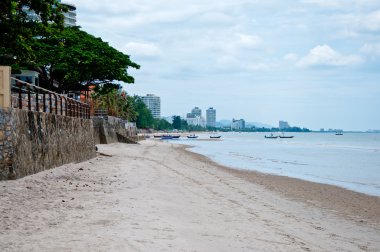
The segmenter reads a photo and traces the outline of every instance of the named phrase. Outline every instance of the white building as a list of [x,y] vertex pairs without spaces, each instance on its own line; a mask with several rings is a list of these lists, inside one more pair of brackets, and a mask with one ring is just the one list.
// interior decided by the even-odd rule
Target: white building
[[76,26],[76,7],[74,4],[63,1],[64,2],[59,1],[62,5],[66,7],[68,10],[67,12],[63,13],[64,15],[64,25],[67,27],[72,26]]
[[140,97],[145,104],[146,104],[147,108],[151,111],[153,118],[160,119],[161,117],[161,106],[160,97],[156,96],[153,94],[147,94],[146,96],[142,96]]
[[188,125],[194,126],[198,126],[205,127],[206,123],[204,118],[199,116],[196,116],[192,118],[186,118],[186,121]]
[[279,129],[281,130],[285,129],[290,128],[290,126],[287,121],[284,121],[280,120],[279,123]]
[[216,110],[212,107],[210,107],[210,108],[206,110],[206,126],[209,127],[216,127]]
[[202,117],[202,110],[198,107],[196,107],[192,109],[191,113],[192,113],[194,117],[198,117],[196,116]]
[[240,130],[245,128],[245,120],[243,119],[236,120],[234,119],[233,118],[231,126],[231,130]]

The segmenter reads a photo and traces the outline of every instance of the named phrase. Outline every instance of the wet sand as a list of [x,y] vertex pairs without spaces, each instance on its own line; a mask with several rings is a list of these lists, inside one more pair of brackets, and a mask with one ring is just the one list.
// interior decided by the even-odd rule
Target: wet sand
[[301,180],[230,169],[216,164],[202,156],[186,151],[184,147],[158,141],[147,140],[138,145],[115,144],[98,146],[100,154],[96,158],[82,163],[66,165],[18,180],[0,182],[0,251],[380,251],[380,199],[332,186],[307,182]]

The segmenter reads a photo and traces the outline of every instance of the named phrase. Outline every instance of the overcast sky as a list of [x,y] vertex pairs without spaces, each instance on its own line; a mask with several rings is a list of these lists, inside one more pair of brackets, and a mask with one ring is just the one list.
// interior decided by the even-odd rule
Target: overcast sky
[[107,41],[112,46],[130,55],[133,60],[143,66],[139,71],[130,70],[137,83],[123,86],[129,94],[143,95],[150,93],[161,96],[162,116],[184,115],[197,105],[204,111],[211,106],[217,110],[217,120],[237,118],[278,126],[278,120],[287,120],[290,125],[306,127],[313,129],[326,128],[341,128],[348,130],[380,129],[380,0],[223,0],[215,1],[193,0],[182,1],[176,0],[142,0],[138,1],[122,0],[95,1],[91,0],[69,0],[77,6],[78,24],[86,31]]

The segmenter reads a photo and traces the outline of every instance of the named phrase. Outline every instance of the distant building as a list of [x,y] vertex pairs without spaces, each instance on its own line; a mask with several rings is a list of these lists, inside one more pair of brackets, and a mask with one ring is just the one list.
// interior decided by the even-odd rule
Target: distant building
[[74,4],[70,3],[64,1],[62,2],[59,0],[60,3],[68,9],[68,11],[64,13],[63,12],[64,18],[64,25],[67,27],[76,26],[76,7]]
[[196,116],[192,118],[187,118],[185,119],[188,125],[197,126],[205,127],[206,123],[204,119],[204,118],[197,116]]
[[206,110],[206,125],[207,127],[211,127],[215,128],[216,126],[216,110],[212,107],[210,107],[210,108]]
[[145,104],[146,104],[147,108],[151,111],[153,118],[160,119],[161,117],[161,106],[160,97],[156,96],[153,94],[147,94],[146,96],[142,96],[140,97]]
[[195,118],[197,116],[202,117],[202,110],[198,107],[194,107],[196,108],[193,108],[191,112]]
[[232,119],[231,130],[240,130],[245,128],[245,121],[244,119],[240,119],[238,120]]
[[280,120],[279,123],[279,129],[281,130],[290,128],[290,126],[287,121],[284,121]]

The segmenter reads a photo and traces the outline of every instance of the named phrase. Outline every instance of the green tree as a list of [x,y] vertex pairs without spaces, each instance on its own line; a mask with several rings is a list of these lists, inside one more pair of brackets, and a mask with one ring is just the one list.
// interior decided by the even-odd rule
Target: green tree
[[122,81],[126,83],[134,83],[134,78],[128,74],[127,69],[130,67],[138,69],[141,67],[131,60],[130,56],[118,51],[105,42],[101,38],[97,38],[81,30],[77,27],[68,27],[60,32],[59,30],[44,37],[40,37],[34,44],[33,48],[37,53],[39,60],[35,65],[34,70],[40,73],[40,76],[43,86],[52,89],[54,84],[58,84],[58,91],[73,90],[77,90],[89,84],[98,84],[111,83],[115,81]]
[[172,118],[173,120],[172,125],[174,129],[181,130],[182,123],[181,118],[182,117],[174,115]]
[[169,130],[173,129],[172,125],[167,121],[164,119],[155,119],[154,124],[154,129],[157,130]]
[[139,128],[153,128],[154,124],[154,119],[152,115],[150,110],[147,108],[145,104],[140,97],[136,96],[134,96],[134,102],[135,110],[137,114],[136,122],[136,126]]
[[0,5],[0,65],[12,65],[12,69],[19,69],[23,66],[27,66],[34,63],[37,59],[36,53],[33,49],[32,46],[36,40],[38,40],[41,35],[51,33],[51,28],[58,29],[63,29],[63,22],[64,18],[62,13],[66,9],[55,0],[1,0]]

